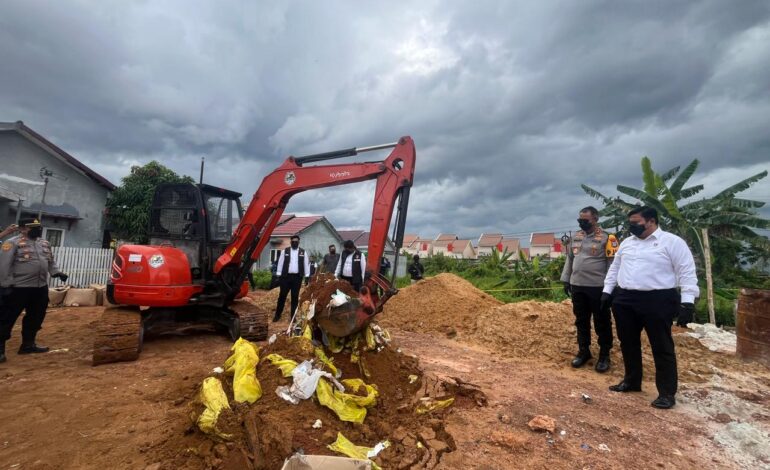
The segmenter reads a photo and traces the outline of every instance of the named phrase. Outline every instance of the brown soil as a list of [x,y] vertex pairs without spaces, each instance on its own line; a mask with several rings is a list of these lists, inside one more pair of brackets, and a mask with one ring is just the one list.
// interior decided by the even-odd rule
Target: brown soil
[[[351,364],[349,354],[341,353],[333,355],[334,364],[341,369],[343,378],[360,378],[377,387],[380,395],[375,406],[369,410],[363,424],[343,422],[330,410],[322,406],[313,399],[301,401],[298,405],[290,405],[273,392],[280,385],[291,385],[291,378],[284,378],[278,369],[267,362],[261,362],[256,369],[263,392],[263,397],[251,406],[232,403],[234,411],[225,413],[220,419],[220,431],[234,435],[229,442],[218,443],[200,432],[188,423],[172,438],[151,449],[149,455],[163,464],[162,468],[220,468],[225,469],[248,468],[267,469],[280,468],[285,458],[297,451],[318,455],[336,455],[326,447],[333,442],[339,432],[358,445],[372,446],[389,438],[392,444],[376,461],[387,468],[400,468],[421,461],[427,469],[436,465],[443,454],[454,449],[454,442],[446,431],[442,418],[446,411],[423,415],[414,414],[419,397],[424,395],[422,375],[416,359],[387,347],[378,352],[366,352],[365,359],[372,378],[362,377],[356,364]],[[264,347],[260,353],[261,357],[274,353],[299,362],[313,357],[312,347],[305,339],[280,336],[275,343]],[[223,380],[226,393],[232,398],[232,378],[218,376]],[[323,428],[315,429],[311,426],[319,418]],[[419,379],[411,384],[409,375],[417,375]],[[424,449],[415,447],[418,440],[423,441]]]
[[[248,411],[238,407],[223,417],[222,427],[243,433],[245,424],[257,435],[258,448],[279,447],[283,459],[297,447],[326,454],[338,428],[356,444],[371,445],[387,437],[397,445],[382,455],[391,468],[401,468],[393,452],[403,460],[417,437],[438,449],[451,442],[458,450],[444,453],[437,468],[497,469],[526,468],[555,470],[578,468],[762,468],[770,463],[760,437],[756,446],[741,436],[766,436],[770,423],[770,371],[737,361],[733,356],[710,352],[693,339],[677,336],[681,392],[674,410],[655,410],[648,405],[655,396],[654,375],[648,372],[642,393],[614,394],[606,389],[622,375],[622,363],[616,354],[609,375],[596,374],[590,366],[574,370],[567,365],[575,349],[570,304],[525,303],[504,307],[477,291],[464,290],[464,298],[442,288],[454,282],[458,289],[469,287],[444,275],[436,291],[421,291],[432,280],[407,288],[389,302],[382,320],[394,326],[402,322],[415,333],[390,326],[394,339],[392,351],[367,359],[383,398],[360,426],[340,422],[333,413],[309,399],[296,407],[280,402],[274,391],[278,384],[288,383],[270,364],[261,364],[257,372],[263,386],[263,398]],[[95,324],[102,308],[51,308],[38,341],[55,349],[49,354],[18,356],[19,324],[8,343],[9,361],[0,366],[0,460],[5,468],[63,469],[146,468],[204,468],[208,465],[247,468],[254,451],[245,442],[213,442],[190,425],[191,406],[202,380],[228,356],[231,343],[225,336],[209,334],[147,339],[139,361],[91,367],[91,349]],[[474,383],[483,395],[456,388],[457,402],[437,418],[415,421],[412,413],[398,413],[398,392],[412,400],[412,389],[402,384],[402,369],[411,370],[411,355],[418,356],[422,386],[416,395],[442,393],[440,383]],[[536,415],[548,415],[556,420],[556,433],[535,433],[526,425]],[[421,312],[405,302],[402,312],[393,308],[411,295],[416,303],[427,297],[437,301]],[[347,377],[359,376],[358,368],[343,355],[334,359]],[[253,299],[274,310],[278,289],[268,293],[253,293]],[[304,352],[291,349],[286,342],[276,342],[273,347],[299,359]],[[287,329],[286,320],[270,325],[271,333]],[[457,328],[458,338],[447,340],[445,326]],[[310,427],[318,417],[324,422],[320,431]],[[446,315],[457,319],[456,326],[446,321]],[[267,455],[278,463],[279,451]],[[480,301],[491,304],[479,312]],[[429,333],[420,332],[419,320]],[[653,361],[645,355],[647,368]]]
[[426,279],[414,285],[404,288],[385,305],[380,321],[386,327],[393,327],[408,331],[445,334],[462,338],[470,338],[475,330],[477,314],[502,303],[491,296],[477,289],[470,283],[452,274],[440,274],[434,277]]

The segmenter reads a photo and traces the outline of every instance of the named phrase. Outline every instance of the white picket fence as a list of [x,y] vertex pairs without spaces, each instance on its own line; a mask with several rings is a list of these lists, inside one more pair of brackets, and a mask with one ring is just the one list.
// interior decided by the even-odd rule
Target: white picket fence
[[[96,248],[58,247],[53,247],[54,258],[60,270],[68,274],[69,278],[65,284],[81,288],[87,287],[91,284],[106,284],[110,273],[113,258],[114,250],[110,249]],[[56,287],[64,285],[60,280],[51,278],[49,282],[49,287]]]

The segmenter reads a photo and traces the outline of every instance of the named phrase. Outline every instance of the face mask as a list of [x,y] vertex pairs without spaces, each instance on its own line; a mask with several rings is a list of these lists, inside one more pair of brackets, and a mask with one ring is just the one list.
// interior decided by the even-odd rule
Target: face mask
[[31,239],[35,239],[41,237],[42,235],[42,228],[38,227],[36,228],[31,228],[28,230],[27,237]]
[[646,227],[642,224],[630,224],[629,229],[629,230],[633,235],[638,237],[642,235],[646,229]]
[[592,229],[593,225],[590,221],[583,219],[578,219],[578,223],[582,231],[588,231]]
[[298,248],[299,244],[299,242],[297,241],[291,241],[291,248],[296,249]]
[[329,252],[330,254],[334,255],[336,252],[336,250],[334,249],[330,249]]

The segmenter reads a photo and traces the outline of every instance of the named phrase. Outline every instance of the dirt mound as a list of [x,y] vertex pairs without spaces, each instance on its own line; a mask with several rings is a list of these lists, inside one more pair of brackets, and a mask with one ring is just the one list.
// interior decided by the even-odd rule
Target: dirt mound
[[453,274],[443,273],[400,290],[398,294],[388,301],[379,320],[383,325],[416,332],[433,332],[453,336],[468,337],[475,331],[476,315],[492,307],[500,305],[499,301],[474,287],[471,283]]
[[[393,444],[374,460],[386,468],[406,468],[413,464],[425,469],[435,466],[444,454],[455,449],[455,442],[444,428],[444,418],[452,408],[419,415],[414,412],[422,396],[439,392],[446,394],[450,387],[443,388],[424,376],[416,359],[398,352],[393,347],[386,347],[378,352],[366,352],[364,358],[371,376],[364,379],[358,365],[351,363],[349,351],[331,355],[335,364],[342,372],[342,378],[362,378],[366,383],[376,385],[379,395],[376,406],[370,408],[363,424],[342,422],[333,411],[320,405],[314,397],[293,406],[274,393],[278,386],[291,385],[292,379],[283,377],[279,370],[267,361],[260,362],[255,370],[264,394],[253,406],[231,403],[232,411],[221,414],[218,429],[233,434],[233,439],[217,443],[191,424],[155,449],[154,458],[165,468],[217,468],[226,469],[245,468],[268,469],[280,468],[284,460],[295,452],[322,455],[337,455],[326,447],[336,440],[338,431],[356,444],[370,446],[387,439]],[[313,357],[313,349],[305,339],[282,336],[274,343],[261,349],[260,358],[274,353],[299,362]],[[232,377],[216,376],[221,379],[228,397],[232,397]],[[323,427],[317,429],[312,426],[320,418]]]
[[[260,308],[270,312],[271,318],[275,311],[280,291],[277,287],[268,291],[257,291],[249,292],[249,297],[254,300],[254,303]],[[282,316],[283,320],[290,317],[290,296],[288,294]],[[305,289],[304,285],[300,291],[300,299]]]
[[[566,301],[560,303],[525,301],[497,306],[480,313],[477,318],[476,331],[470,342],[486,346],[507,356],[538,361],[545,360],[550,363],[567,367],[577,350],[572,302]],[[739,360],[734,355],[710,351],[696,339],[685,334],[689,330],[673,327],[680,380],[688,382],[705,382],[714,374],[714,368],[762,373],[762,367]],[[644,376],[651,380],[655,376],[654,363],[646,335],[642,332]],[[615,373],[622,373],[623,365],[619,342],[616,336],[611,356]],[[592,345],[593,355],[597,358],[598,348],[593,334]]]

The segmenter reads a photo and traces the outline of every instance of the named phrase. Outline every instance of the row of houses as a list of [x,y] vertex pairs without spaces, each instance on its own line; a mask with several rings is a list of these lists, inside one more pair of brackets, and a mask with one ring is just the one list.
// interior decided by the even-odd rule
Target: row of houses
[[425,238],[413,234],[405,235],[403,250],[412,256],[416,254],[422,257],[428,257],[441,255],[461,259],[476,259],[480,257],[489,256],[495,250],[501,253],[511,253],[517,258],[522,253],[528,259],[535,257],[555,258],[561,256],[563,250],[561,240],[557,238],[554,233],[531,233],[529,241],[529,247],[521,247],[521,240],[517,238],[510,238],[498,233],[482,233],[477,240],[467,239],[462,239],[455,234],[441,234],[434,238]]

